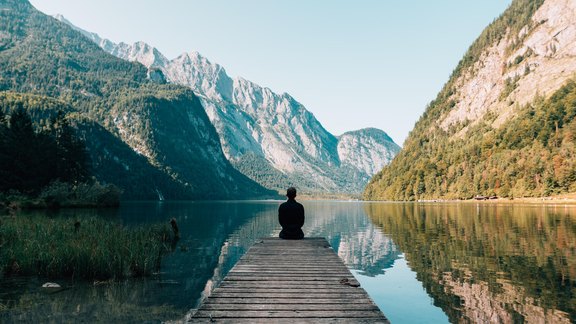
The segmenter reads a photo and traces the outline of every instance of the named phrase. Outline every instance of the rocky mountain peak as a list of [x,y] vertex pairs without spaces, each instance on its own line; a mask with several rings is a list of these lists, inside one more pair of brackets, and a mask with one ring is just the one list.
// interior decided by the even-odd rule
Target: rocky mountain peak
[[386,132],[375,128],[368,128],[355,131],[347,132],[339,136],[337,149],[341,162],[359,168],[369,175],[374,175],[384,167],[390,163],[400,148],[389,136]]
[[166,76],[171,82],[188,86],[201,95],[217,101],[229,100],[232,96],[233,89],[232,85],[233,81],[226,73],[225,69],[219,65],[211,63],[208,59],[204,57],[197,52],[193,51],[194,52],[184,53],[168,63],[164,67]]

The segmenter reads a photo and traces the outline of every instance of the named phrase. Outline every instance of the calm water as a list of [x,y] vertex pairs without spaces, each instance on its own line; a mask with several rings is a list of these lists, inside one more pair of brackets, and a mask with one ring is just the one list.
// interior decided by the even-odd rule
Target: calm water
[[[303,201],[306,211],[305,235],[326,237],[372,298],[393,323],[497,322],[564,323],[576,322],[576,206],[538,206],[467,204],[424,204]],[[246,202],[151,202],[126,203],[117,211],[64,211],[60,213],[75,217],[83,213],[96,214],[130,226],[169,221],[173,216],[178,221],[182,236],[175,251],[164,259],[162,272],[149,279],[99,284],[57,281],[70,289],[52,294],[43,293],[39,288],[45,279],[32,278],[0,279],[0,322],[149,322],[185,320],[191,309],[219,283],[238,260],[259,237],[278,236],[277,213],[278,202]]]

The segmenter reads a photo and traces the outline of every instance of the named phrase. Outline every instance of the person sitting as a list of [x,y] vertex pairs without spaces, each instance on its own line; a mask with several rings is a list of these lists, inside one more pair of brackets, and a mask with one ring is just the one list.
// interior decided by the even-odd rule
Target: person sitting
[[304,224],[305,216],[304,208],[302,204],[298,203],[295,199],[297,190],[293,187],[287,188],[287,194],[288,200],[279,206],[278,213],[279,222],[282,227],[282,230],[278,236],[283,239],[300,239],[304,238],[304,234],[301,228]]

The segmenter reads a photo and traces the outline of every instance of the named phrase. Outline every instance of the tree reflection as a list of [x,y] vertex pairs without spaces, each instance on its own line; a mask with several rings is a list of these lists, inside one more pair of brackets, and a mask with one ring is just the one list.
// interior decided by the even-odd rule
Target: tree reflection
[[510,205],[465,204],[451,205],[409,204],[375,204],[366,205],[366,212],[375,225],[380,226],[385,234],[389,234],[404,253],[411,267],[437,305],[443,309],[452,322],[572,322],[576,321],[576,209],[572,207],[542,207]]

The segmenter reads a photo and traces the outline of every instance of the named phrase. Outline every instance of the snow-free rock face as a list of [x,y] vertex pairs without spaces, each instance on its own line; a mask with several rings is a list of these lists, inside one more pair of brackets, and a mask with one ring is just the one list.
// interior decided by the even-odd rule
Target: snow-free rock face
[[[487,113],[492,112],[498,115],[493,126],[497,127],[513,116],[515,107],[524,105],[533,101],[536,96],[548,96],[572,78],[576,72],[576,0],[546,0],[533,16],[530,25],[525,27],[517,34],[513,35],[509,33],[498,42],[489,47],[472,67],[457,79],[454,87],[456,91],[450,99],[454,101],[455,105],[446,116],[440,120],[441,127],[445,129],[458,122],[477,121]],[[521,46],[515,46],[516,50],[510,51],[511,45],[521,40]],[[460,134],[464,134],[468,128],[464,128]]]
[[363,170],[367,175],[373,175],[379,171],[392,160],[400,148],[386,133],[378,129],[371,128],[345,133],[339,137],[338,147],[338,154],[343,164],[347,164]]
[[[167,82],[188,86],[198,95],[211,121],[219,134],[222,148],[227,158],[240,170],[250,177],[268,188],[280,190],[292,184],[310,193],[360,193],[370,177],[392,159],[400,149],[384,132],[373,129],[346,133],[339,138],[329,133],[307,109],[288,94],[278,94],[245,79],[229,77],[223,67],[210,61],[196,52],[185,53],[172,60],[168,60],[154,48],[140,41],[132,45],[115,44],[92,33],[81,31],[108,52],[123,59],[140,62],[148,68],[161,71]],[[255,159],[267,165],[273,174],[263,179],[259,170],[254,170]],[[62,16],[55,17],[69,24]]]

